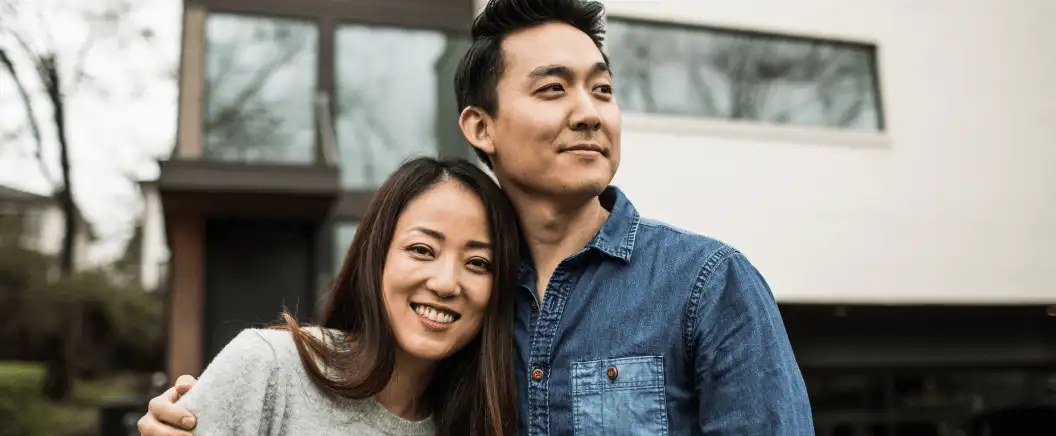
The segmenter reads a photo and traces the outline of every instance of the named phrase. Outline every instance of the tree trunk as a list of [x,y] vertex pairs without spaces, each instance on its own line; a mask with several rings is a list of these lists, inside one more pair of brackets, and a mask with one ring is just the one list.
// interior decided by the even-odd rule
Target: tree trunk
[[[75,257],[74,253],[79,215],[72,196],[69,153],[65,127],[64,107],[58,70],[54,56],[42,56],[38,67],[54,110],[54,118],[60,149],[61,169],[63,186],[59,193],[59,199],[65,222],[63,243],[60,255],[60,266],[62,275],[66,277],[73,273]],[[77,343],[76,336],[79,330],[80,308],[76,302],[72,302],[66,308],[65,326],[51,342],[47,360],[44,387],[44,395],[53,400],[61,400],[68,397],[72,386],[71,368],[69,358],[72,345]]]
[[74,269],[74,252],[79,214],[72,196],[69,153],[65,127],[64,104],[61,92],[61,84],[54,56],[46,56],[41,59],[41,73],[44,78],[48,96],[54,108],[54,119],[60,150],[61,175],[63,183],[63,187],[59,193],[60,203],[65,220],[64,236],[60,261],[61,271],[64,276],[72,273]]

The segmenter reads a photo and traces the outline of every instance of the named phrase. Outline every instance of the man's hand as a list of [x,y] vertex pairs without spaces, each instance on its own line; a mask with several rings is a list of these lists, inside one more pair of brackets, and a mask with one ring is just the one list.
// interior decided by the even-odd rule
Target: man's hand
[[193,376],[183,375],[178,378],[174,386],[149,402],[148,411],[138,422],[138,428],[141,436],[191,436],[190,432],[196,425],[196,418],[185,409],[174,404],[180,397],[191,389],[197,381]]

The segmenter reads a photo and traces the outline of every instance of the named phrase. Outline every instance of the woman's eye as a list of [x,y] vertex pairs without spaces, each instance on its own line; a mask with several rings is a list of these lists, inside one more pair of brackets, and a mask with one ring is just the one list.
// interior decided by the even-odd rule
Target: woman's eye
[[476,258],[470,260],[467,264],[474,268],[479,270],[483,272],[490,272],[491,266],[489,262],[483,259]]
[[431,256],[432,250],[427,247],[423,245],[414,245],[407,248],[406,250],[414,254],[421,256]]

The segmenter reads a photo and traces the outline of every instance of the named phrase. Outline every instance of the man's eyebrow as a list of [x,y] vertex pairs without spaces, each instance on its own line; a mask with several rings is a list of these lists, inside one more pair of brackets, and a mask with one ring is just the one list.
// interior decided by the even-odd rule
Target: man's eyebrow
[[[571,80],[573,75],[572,71],[569,67],[562,65],[548,65],[535,68],[528,75],[533,79],[556,76],[566,80]],[[611,73],[610,69],[607,63],[600,61],[592,65],[589,74],[591,76],[603,73]]]
[[559,65],[549,65],[537,67],[530,72],[529,75],[532,79],[554,76],[560,77],[567,80],[570,80],[572,75],[571,69],[565,66]]
[[607,73],[611,75],[611,70],[608,64],[604,62],[599,61],[592,66],[590,74],[595,75],[603,73]]

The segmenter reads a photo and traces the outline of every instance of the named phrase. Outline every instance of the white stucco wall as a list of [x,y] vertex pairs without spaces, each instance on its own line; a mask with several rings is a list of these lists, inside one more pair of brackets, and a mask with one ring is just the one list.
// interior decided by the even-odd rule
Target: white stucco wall
[[142,244],[142,256],[140,268],[141,285],[148,290],[157,290],[162,284],[162,280],[166,279],[170,257],[165,230],[164,217],[160,196],[156,183],[141,183],[140,187],[143,197],[142,223],[143,227]]
[[822,134],[782,128],[733,128],[728,125],[625,115],[622,165],[615,183],[624,188],[643,213],[726,241],[742,249],[758,265],[781,301],[896,303],[993,303],[1056,302],[1056,183],[1056,59],[1056,52],[1046,48],[1056,37],[1056,3],[1050,0],[988,1],[917,1],[755,0],[737,2],[656,0],[608,2],[611,15],[641,17],[871,42],[879,46],[880,79],[888,132],[881,137]]
[[605,0],[610,15],[866,42],[878,45],[881,89],[887,127],[885,135],[858,135],[624,114],[623,161],[614,183],[624,189],[644,215],[718,238],[739,247],[764,272],[779,300],[789,302],[1012,304],[1016,303],[1056,303],[1056,206],[1056,166],[1056,53],[1050,47],[1056,36],[1056,2],[1049,0],[844,1],[840,0]]
[[[63,242],[65,237],[65,218],[61,208],[57,203],[39,206],[34,206],[31,213],[39,222],[37,235],[31,238],[33,249],[50,255],[57,256],[61,254]],[[74,242],[74,264],[77,269],[89,268],[88,250],[90,245],[89,233],[86,222],[81,221],[77,230],[77,235]]]

